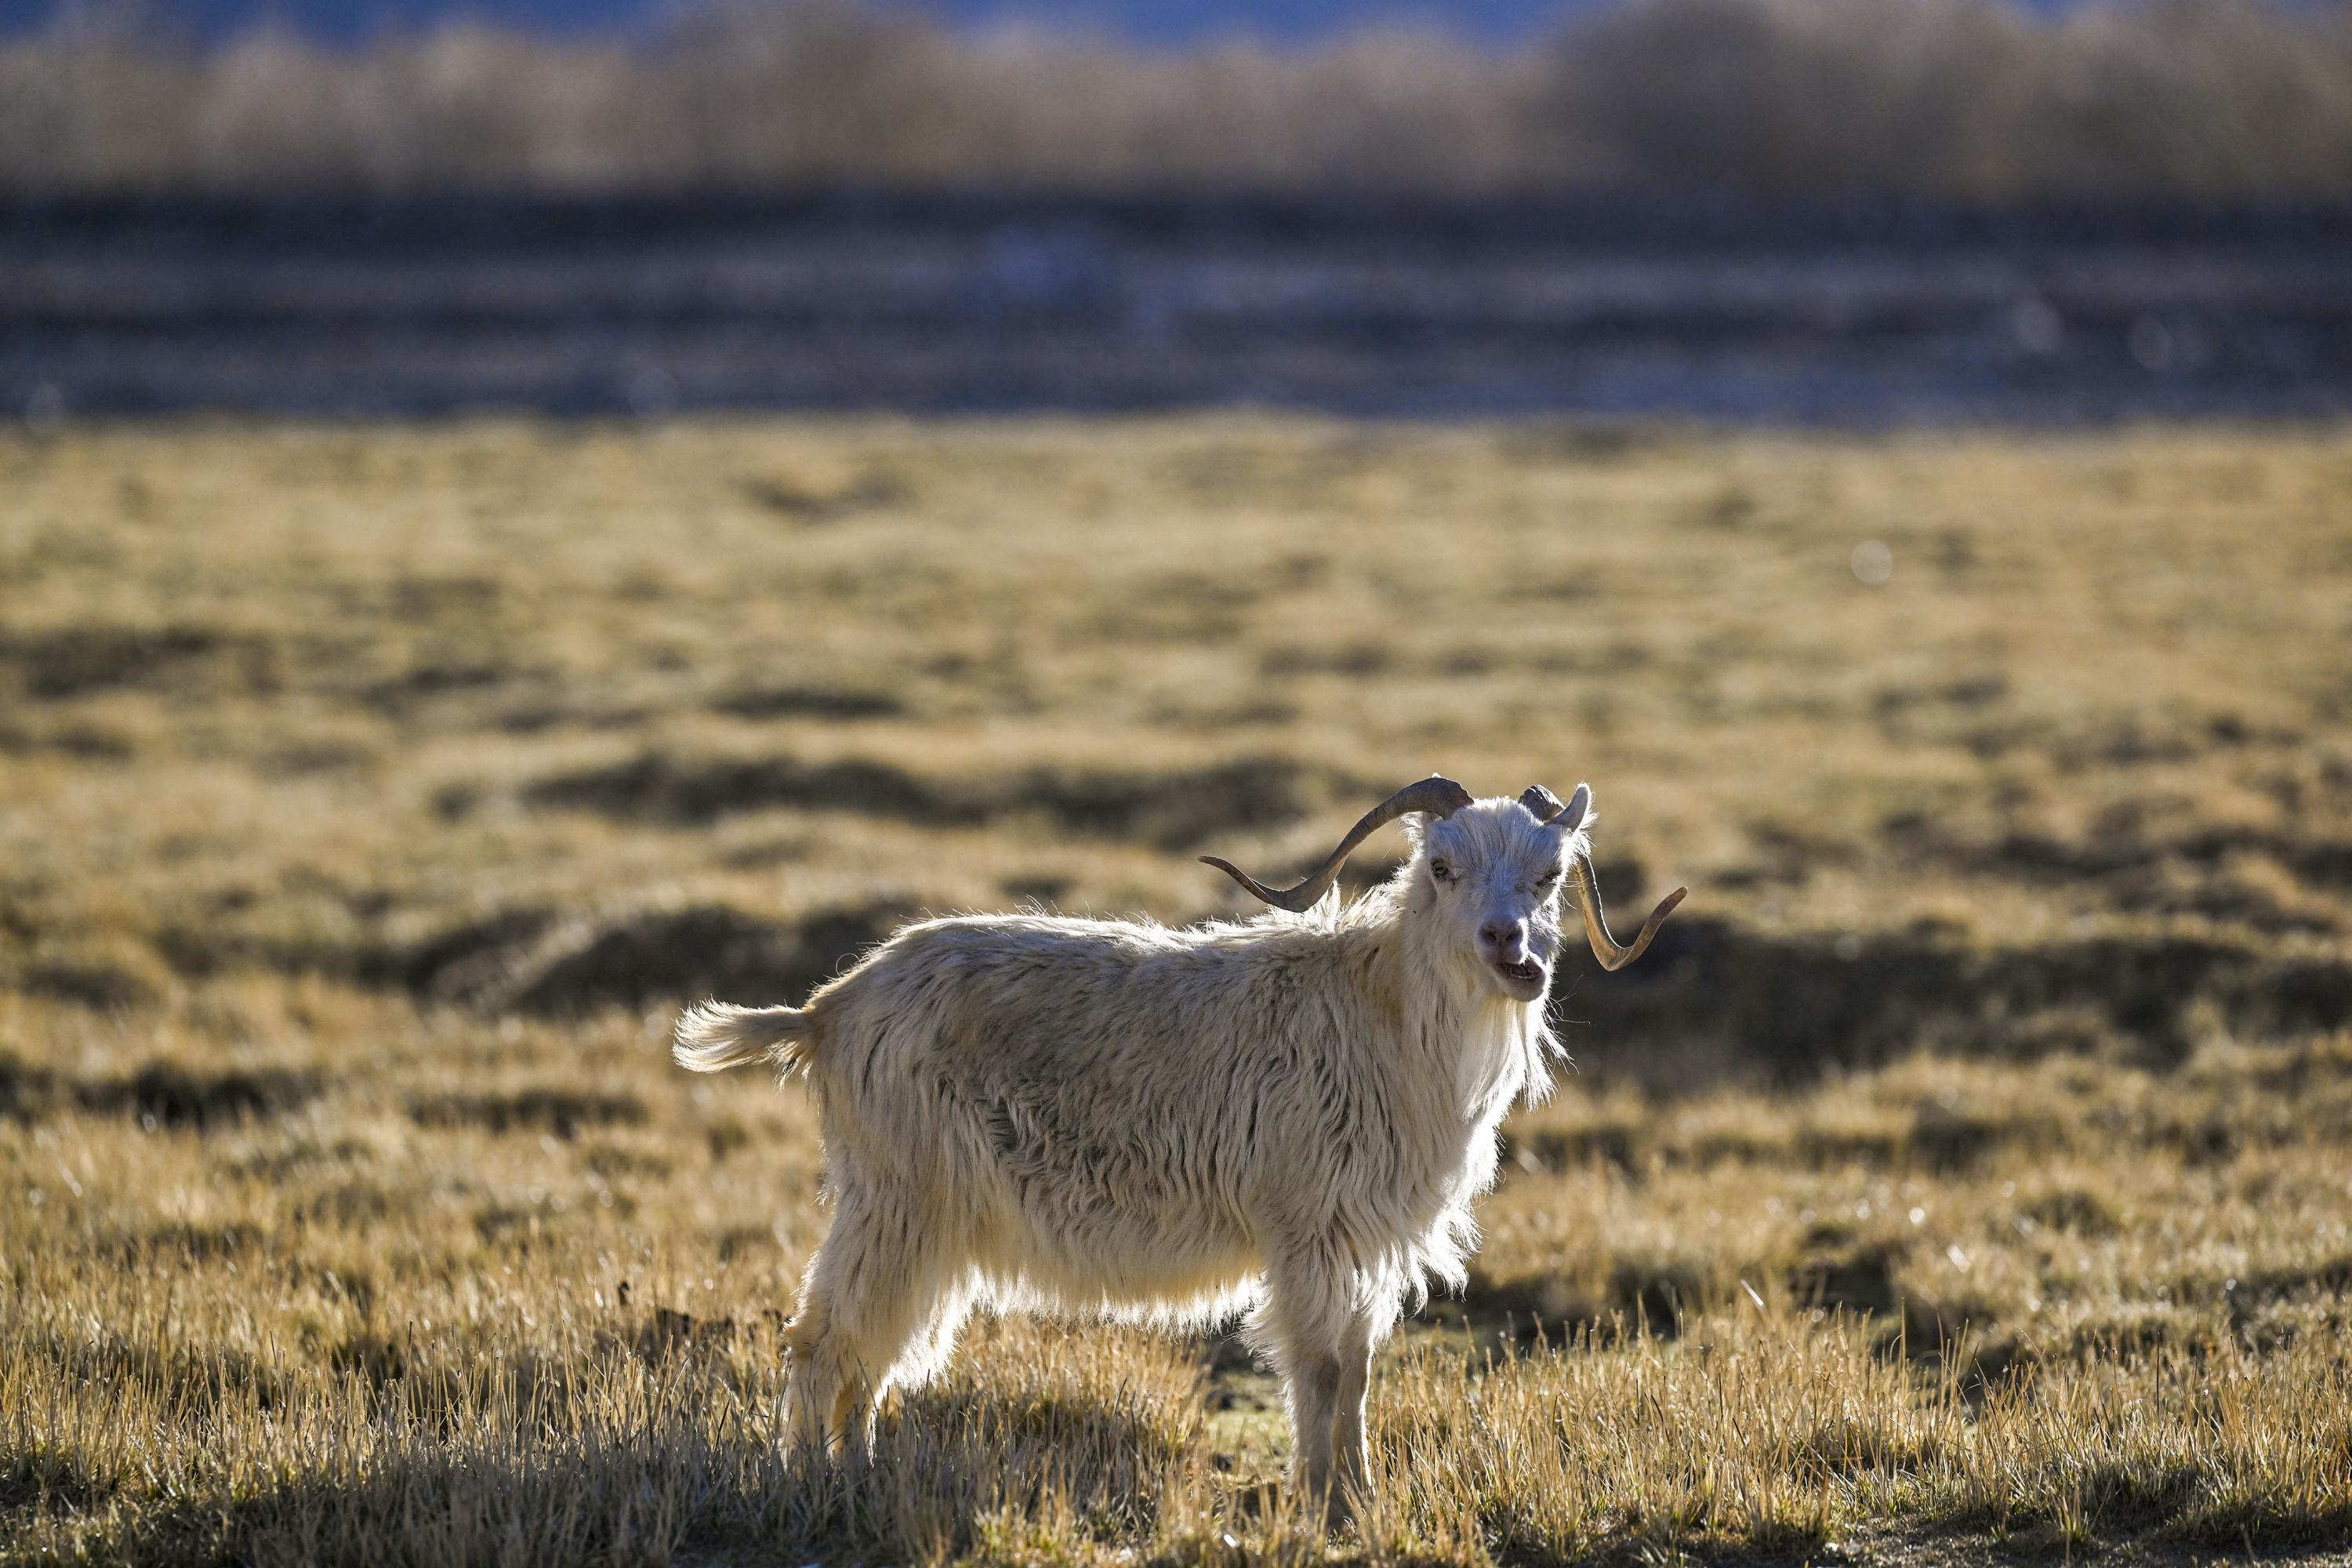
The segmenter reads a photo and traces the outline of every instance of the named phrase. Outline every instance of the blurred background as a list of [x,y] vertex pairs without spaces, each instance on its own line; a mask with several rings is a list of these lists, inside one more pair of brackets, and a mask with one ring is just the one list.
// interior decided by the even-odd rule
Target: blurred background
[[[1382,1498],[1361,1561],[1441,1563],[2105,1561],[2160,1568],[2352,1540],[2352,5],[2329,0],[1482,0],[1473,5],[817,0],[236,0],[138,5],[0,2],[0,1563],[1328,1563],[1263,1504],[1287,1451],[1279,1389],[1228,1341],[991,1321],[855,1474],[778,1459],[779,1325],[826,1218],[810,1097],[676,1069],[666,1040],[685,1000],[793,1001],[925,912],[1034,907],[1182,922],[1247,912],[1203,851],[1276,879],[1315,864],[1366,805],[1434,770],[1487,795],[1594,784],[1597,875],[1622,922],[1680,883],[1693,893],[1641,963],[1612,975],[1570,952],[1550,996],[1563,1091],[1511,1119],[1473,1275],[1404,1329],[1374,1380]],[[1350,891],[1401,864],[1394,832],[1356,855]]]
[[33,415],[201,408],[414,415],[488,405],[586,414],[735,406],[996,411],[1258,405],[1423,416],[1561,411],[1853,424],[2332,414],[2352,396],[2352,9],[2334,0],[1501,0],[1412,9],[1379,1],[604,0],[206,0],[180,5],[9,0],[0,6],[0,406]]

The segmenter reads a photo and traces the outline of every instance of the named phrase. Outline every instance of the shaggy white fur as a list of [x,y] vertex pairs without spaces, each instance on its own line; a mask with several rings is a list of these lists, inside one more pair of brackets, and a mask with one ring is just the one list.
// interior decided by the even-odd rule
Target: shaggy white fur
[[787,1400],[792,1429],[809,1441],[866,1441],[879,1394],[935,1372],[973,1307],[1043,1309],[1205,1324],[1246,1309],[1249,1341],[1286,1375],[1295,1435],[1294,1479],[1341,1512],[1364,1483],[1363,1404],[1370,1355],[1433,1279],[1458,1288],[1477,1234],[1469,1205],[1495,1174],[1497,1123],[1514,1101],[1548,1093],[1556,1046],[1544,1023],[1543,995],[1561,948],[1559,879],[1586,853],[1590,818],[1531,790],[1528,804],[1503,797],[1404,818],[1413,854],[1390,881],[1349,905],[1328,893],[1307,911],[1189,928],[1031,914],[945,918],[907,927],[799,1007],[696,1006],[677,1026],[677,1059],[704,1072],[762,1058],[807,1074],[820,1107],[834,1223],[809,1268],[793,1329]]

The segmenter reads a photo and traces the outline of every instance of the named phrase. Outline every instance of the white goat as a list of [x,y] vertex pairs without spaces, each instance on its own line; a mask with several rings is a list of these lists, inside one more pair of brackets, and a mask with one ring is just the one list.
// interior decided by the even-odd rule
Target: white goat
[[[1366,1482],[1362,1407],[1370,1356],[1431,1276],[1458,1287],[1477,1233],[1468,1206],[1494,1175],[1497,1123],[1515,1100],[1546,1093],[1554,1050],[1541,1005],[1561,944],[1559,890],[1569,872],[1595,956],[1611,970],[1639,957],[1685,890],[1665,898],[1629,947],[1609,937],[1590,866],[1587,785],[1564,806],[1546,790],[1475,801],[1458,784],[1434,777],[1400,791],[1363,818],[1299,887],[1279,892],[1209,857],[1277,913],[1191,928],[1030,914],[942,918],[905,928],[798,1008],[698,1005],[677,1023],[675,1058],[703,1072],[762,1059],[809,1074],[820,1108],[834,1224],[809,1267],[793,1328],[786,1405],[793,1433],[810,1442],[869,1441],[874,1406],[886,1387],[917,1384],[940,1365],[974,1306],[1038,1307],[1206,1324],[1249,1307],[1248,1338],[1286,1377],[1297,1483],[1342,1518]],[[1385,823],[1401,818],[1413,840],[1411,860],[1382,887],[1344,907],[1331,892],[1347,855]]]

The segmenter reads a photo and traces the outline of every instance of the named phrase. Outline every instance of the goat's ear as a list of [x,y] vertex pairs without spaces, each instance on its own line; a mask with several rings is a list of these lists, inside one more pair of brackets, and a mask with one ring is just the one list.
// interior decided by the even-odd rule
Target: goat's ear
[[1586,822],[1593,795],[1589,784],[1580,783],[1568,802],[1552,820],[1551,825],[1565,833],[1573,833]]

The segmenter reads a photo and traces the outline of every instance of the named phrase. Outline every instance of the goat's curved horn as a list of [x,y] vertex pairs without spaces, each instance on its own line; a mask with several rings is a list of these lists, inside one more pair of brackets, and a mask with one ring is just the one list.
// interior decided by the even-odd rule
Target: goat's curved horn
[[[1592,953],[1604,970],[1614,971],[1633,963],[1647,949],[1665,919],[1687,894],[1687,888],[1678,888],[1658,904],[1631,945],[1621,945],[1611,936],[1604,921],[1596,872],[1586,857],[1574,857],[1570,868]],[[1581,825],[1590,808],[1591,794],[1589,784],[1580,782],[1565,806],[1542,784],[1530,785],[1519,802],[1540,821],[1572,833]]]
[[1555,826],[1566,832],[1572,832],[1580,826],[1589,808],[1591,794],[1589,784],[1580,783],[1565,805],[1542,784],[1531,784],[1519,797],[1521,805],[1540,822]]
[[1301,883],[1285,891],[1268,888],[1222,858],[1202,855],[1201,860],[1227,873],[1253,896],[1272,906],[1298,913],[1311,909],[1335,883],[1349,855],[1377,830],[1410,812],[1427,812],[1443,818],[1473,803],[1469,793],[1454,781],[1434,775],[1400,790],[1366,814],[1341,840],[1326,860]]
[[1648,948],[1664,921],[1686,896],[1687,887],[1678,887],[1658,903],[1630,945],[1619,945],[1611,935],[1605,924],[1596,873],[1589,860],[1580,857],[1572,859],[1570,870],[1591,947],[1597,961],[1605,971],[1616,971],[1635,961]]

